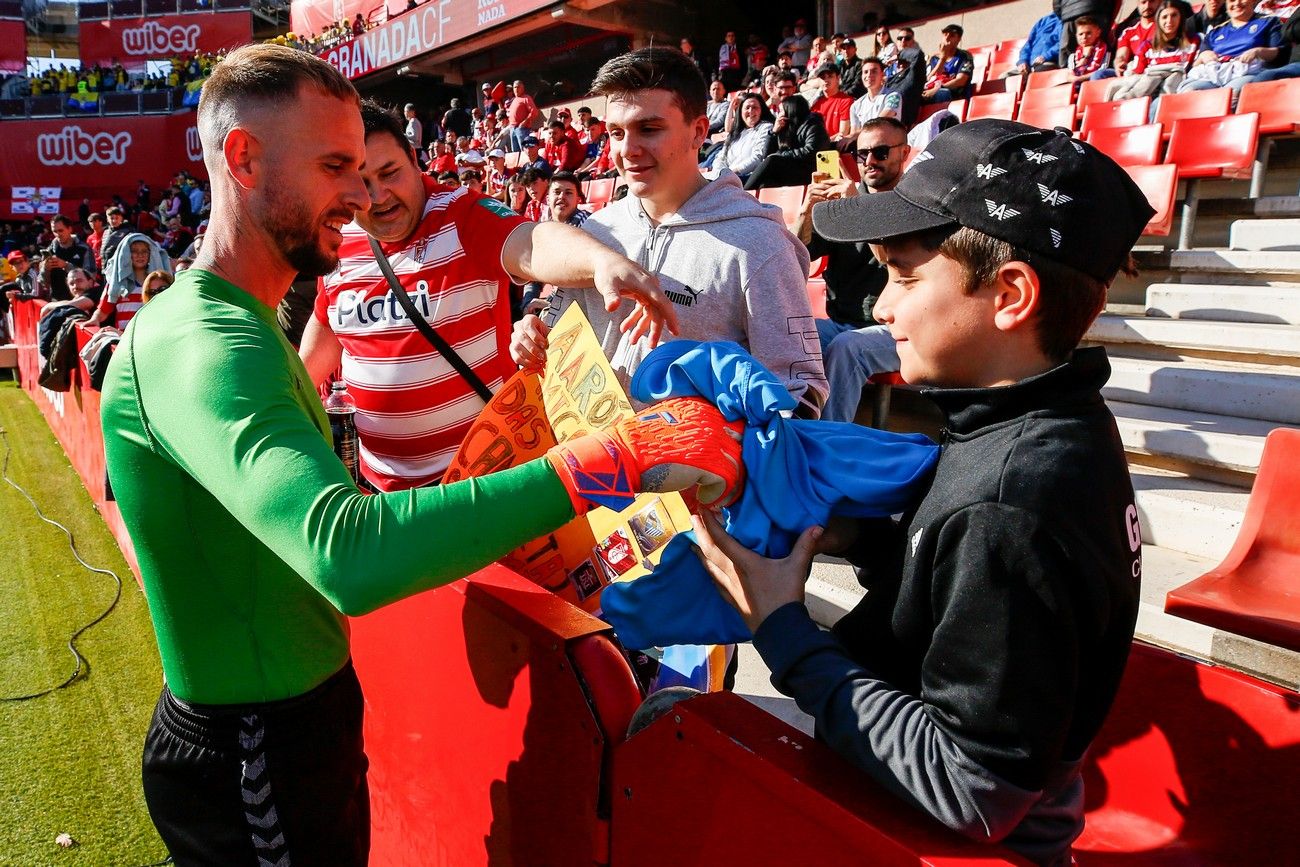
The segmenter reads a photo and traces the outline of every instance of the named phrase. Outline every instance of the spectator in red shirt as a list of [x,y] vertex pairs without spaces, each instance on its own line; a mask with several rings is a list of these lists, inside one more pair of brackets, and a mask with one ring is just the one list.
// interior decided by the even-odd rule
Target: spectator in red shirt
[[831,64],[825,64],[817,69],[816,76],[823,81],[825,88],[823,95],[813,103],[811,110],[821,115],[827,132],[833,141],[837,141],[848,134],[850,112],[854,99],[840,90],[840,72],[838,66]]
[[[1130,63],[1141,56],[1144,44],[1153,41],[1156,33],[1156,12],[1161,0],[1138,0],[1137,6],[1138,20],[1120,33],[1117,39],[1114,68],[1109,75],[1124,75]],[[1109,77],[1103,73],[1097,77]]]
[[106,227],[106,221],[104,215],[100,213],[92,213],[88,220],[91,230],[84,241],[94,254],[97,270],[103,272],[102,246],[103,238]]
[[556,171],[573,172],[582,164],[585,156],[585,149],[568,134],[568,125],[562,120],[556,119],[548,125],[549,135],[544,154],[545,161]]
[[535,168],[527,168],[521,174],[521,181],[527,192],[528,200],[524,207],[523,216],[527,219],[536,222],[548,220],[548,212],[546,200],[550,174],[542,172]]
[[523,142],[531,133],[533,121],[539,113],[538,107],[532,97],[526,93],[526,86],[522,80],[516,80],[513,84],[514,97],[510,101],[507,108],[507,116],[509,123],[508,131],[512,145],[512,150],[518,151],[523,150]]
[[428,170],[428,174],[435,177],[445,172],[454,172],[456,168],[455,158],[451,148],[445,140],[440,140],[433,145],[434,153]]

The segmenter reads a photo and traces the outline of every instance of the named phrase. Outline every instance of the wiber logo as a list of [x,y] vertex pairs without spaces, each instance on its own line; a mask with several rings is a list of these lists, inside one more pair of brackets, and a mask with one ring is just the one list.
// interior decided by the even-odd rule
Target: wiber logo
[[188,159],[193,162],[198,162],[202,161],[203,157],[202,147],[199,132],[196,126],[192,126],[186,129],[186,150]]
[[122,43],[124,52],[129,55],[145,55],[161,53],[187,53],[194,52],[200,31],[199,25],[185,25],[165,26],[153,21],[148,21],[139,27],[126,29],[122,33]]
[[55,133],[38,134],[36,143],[38,160],[46,166],[99,165],[124,165],[127,150],[133,140],[129,132],[108,132],[88,133],[78,126],[70,125]]

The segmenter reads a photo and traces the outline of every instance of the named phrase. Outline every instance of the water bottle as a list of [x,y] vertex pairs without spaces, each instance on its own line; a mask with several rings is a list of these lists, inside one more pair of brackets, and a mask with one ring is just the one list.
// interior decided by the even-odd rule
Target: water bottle
[[346,468],[354,483],[358,483],[360,479],[358,434],[355,422],[356,404],[352,396],[348,393],[346,382],[336,380],[331,387],[331,392],[324,404],[329,420],[334,450]]

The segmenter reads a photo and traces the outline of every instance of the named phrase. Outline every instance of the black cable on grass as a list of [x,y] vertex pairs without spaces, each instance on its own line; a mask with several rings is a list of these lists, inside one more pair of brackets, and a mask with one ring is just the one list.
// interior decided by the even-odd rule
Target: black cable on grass
[[[122,588],[122,581],[114,571],[91,566],[81,557],[72,534],[65,526],[47,517],[26,490],[8,477],[7,471],[11,450],[5,428],[0,427],[0,441],[3,441],[5,452],[0,471],[0,477],[26,499],[41,520],[58,528],[66,535],[72,555],[84,568],[93,573],[110,576],[115,581],[115,590],[113,599],[101,614],[70,635],[67,645],[75,660],[75,669],[67,679],[57,685],[31,694],[0,698],[0,702],[17,702],[43,697],[68,686],[81,677],[83,671],[88,675],[90,667],[88,662],[77,649],[76,642],[83,633],[102,621],[114,610],[120,599]],[[161,867],[174,863],[170,853],[164,860],[153,862],[142,867]]]
[[122,582],[119,576],[113,571],[92,566],[81,557],[72,534],[65,526],[47,517],[26,490],[8,477],[7,471],[11,450],[5,429],[0,426],[0,438],[3,442],[5,451],[0,477],[26,499],[41,520],[60,529],[67,537],[71,552],[77,561],[88,571],[111,577],[115,583],[115,592],[112,600],[101,614],[70,635],[67,645],[75,660],[75,668],[71,675],[61,683],[43,690],[25,695],[0,697],[0,702],[16,702],[40,698],[67,687],[80,678],[84,672],[89,673],[89,663],[76,648],[76,642],[82,634],[105,619],[116,607],[122,593]]

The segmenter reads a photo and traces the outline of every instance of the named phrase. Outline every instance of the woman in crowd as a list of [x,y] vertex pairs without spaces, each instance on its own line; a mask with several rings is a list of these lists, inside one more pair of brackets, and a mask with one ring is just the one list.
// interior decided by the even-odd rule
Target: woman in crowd
[[116,250],[105,271],[106,286],[98,306],[88,325],[112,324],[121,331],[144,303],[143,290],[146,279],[152,271],[172,272],[171,261],[158,244],[142,233],[134,233],[126,237]]
[[879,26],[874,35],[874,44],[872,55],[880,59],[887,75],[892,72],[892,65],[898,56],[898,46],[892,39],[889,29],[883,26]]
[[1152,39],[1139,45],[1133,68],[1134,74],[1120,78],[1108,93],[1108,100],[1120,100],[1164,93],[1175,93],[1199,51],[1200,40],[1187,34],[1181,0],[1164,0],[1156,13],[1156,27]]
[[808,183],[815,168],[815,154],[819,151],[832,149],[832,145],[820,114],[812,113],[806,100],[797,94],[782,100],[780,113],[776,117],[770,139],[769,154],[750,176],[744,187],[751,190],[766,187],[804,185]]
[[712,174],[716,176],[724,168],[729,169],[740,177],[743,183],[767,156],[774,119],[762,97],[758,94],[746,94],[741,98],[737,112],[738,118],[727,135],[722,151],[715,160]]
[[1202,50],[1179,88],[1180,92],[1228,87],[1233,90],[1234,100],[1244,85],[1253,81],[1280,54],[1283,41],[1279,19],[1256,13],[1254,0],[1227,0],[1228,21],[1210,30],[1202,41]]

